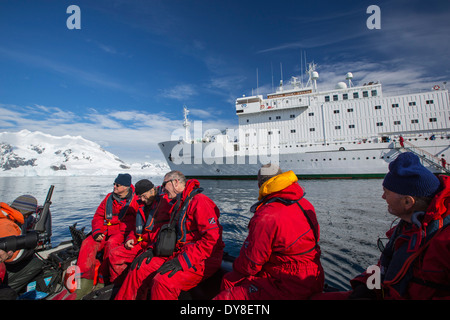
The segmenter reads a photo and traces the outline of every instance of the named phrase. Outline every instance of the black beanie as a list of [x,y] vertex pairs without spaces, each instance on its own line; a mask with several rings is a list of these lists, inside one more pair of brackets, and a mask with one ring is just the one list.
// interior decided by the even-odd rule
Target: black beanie
[[132,182],[132,178],[130,174],[126,173],[124,174],[118,174],[118,175],[114,182],[121,185],[125,186],[130,187]]
[[139,180],[135,185],[135,191],[136,195],[140,195],[150,190],[154,187],[154,184],[150,181],[147,179],[141,179],[143,180]]
[[422,165],[418,156],[410,152],[400,154],[394,161],[389,164],[389,173],[384,177],[383,186],[387,189],[396,193],[404,195],[430,197],[434,196],[440,187],[440,181],[432,172]]

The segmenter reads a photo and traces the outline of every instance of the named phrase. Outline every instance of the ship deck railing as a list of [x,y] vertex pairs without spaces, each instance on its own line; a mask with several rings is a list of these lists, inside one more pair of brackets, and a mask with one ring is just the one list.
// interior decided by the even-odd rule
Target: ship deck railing
[[445,173],[450,174],[450,170],[445,167],[441,164],[441,160],[439,158],[425,150],[422,149],[407,141],[404,141],[403,146],[401,146],[399,142],[394,142],[395,144],[395,148],[397,148],[400,152],[402,148],[415,154],[424,161],[433,166],[439,170]]

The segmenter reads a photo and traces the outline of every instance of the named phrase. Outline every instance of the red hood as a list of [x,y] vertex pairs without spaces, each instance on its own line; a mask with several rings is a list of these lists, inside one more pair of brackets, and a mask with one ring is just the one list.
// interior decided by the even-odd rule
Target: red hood
[[434,220],[438,220],[447,216],[450,212],[450,176],[445,176],[443,175],[439,177],[441,184],[441,191],[435,196],[427,210],[424,222],[428,222]]
[[198,180],[194,179],[191,179],[186,182],[185,189],[183,190],[182,197],[183,201],[194,189],[196,189],[200,187],[200,184]]

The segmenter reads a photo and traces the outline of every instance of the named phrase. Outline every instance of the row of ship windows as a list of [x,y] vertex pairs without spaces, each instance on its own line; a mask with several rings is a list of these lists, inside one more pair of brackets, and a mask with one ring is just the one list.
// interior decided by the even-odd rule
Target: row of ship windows
[[[332,96],[332,101],[339,101],[339,98],[337,94]],[[349,94],[345,93],[341,96],[343,100],[348,100],[348,95]],[[355,99],[359,98],[359,92],[354,92],[353,94],[353,98]],[[376,97],[377,95],[377,90],[372,90],[371,93],[372,93],[372,97]],[[416,106],[416,101],[412,101],[407,104],[410,106]],[[363,91],[363,97],[369,97],[369,95],[368,91]],[[331,97],[329,96],[325,96],[325,102],[329,102],[331,101]],[[426,100],[426,104],[434,104],[434,100]],[[399,104],[392,104],[392,108],[399,107]]]
[[[381,110],[383,106],[379,105],[375,105],[374,108],[376,110]],[[340,112],[339,108],[332,111],[335,114],[339,114]],[[350,113],[355,111],[354,110],[353,108],[348,108],[346,111]],[[409,102],[409,106],[416,106],[416,102]],[[434,104],[433,100],[427,100],[426,103],[429,104]],[[392,108],[398,108],[399,106],[399,104],[392,104]],[[314,116],[314,112],[310,112],[309,114],[308,112],[308,116]],[[290,118],[295,118],[295,115],[290,115]],[[281,119],[281,117],[277,115],[277,119]],[[269,117],[269,120],[271,120],[271,117]]]
[[[369,97],[369,91],[363,91],[362,94],[363,98],[367,98]],[[377,90],[373,90],[370,92],[372,96],[372,97],[376,97],[378,94]],[[353,99],[358,99],[359,97],[359,92],[353,92]],[[345,93],[341,95],[343,100],[348,100],[348,93]],[[334,95],[333,96],[333,101],[338,101],[339,99],[338,95],[336,94]],[[325,102],[329,102],[331,101],[330,96],[325,96]],[[277,100],[273,101],[273,105],[276,106],[277,104]],[[289,104],[289,100],[285,100],[285,104]],[[297,99],[300,103],[302,102],[302,98]],[[270,106],[269,105],[269,102],[266,102],[266,107]]]
[[[411,124],[418,124],[420,120],[416,119],[412,119],[411,122]],[[437,118],[429,118],[429,122],[434,123],[432,122],[437,122]],[[377,122],[376,125],[378,127],[384,126],[384,123],[382,122]],[[401,125],[401,121],[400,120],[392,122],[395,125]],[[350,129],[354,129],[355,127],[354,123],[347,126]],[[334,127],[336,128],[334,129],[339,130],[343,128],[339,125],[338,125]],[[291,128],[290,133],[296,133],[296,129],[292,129]],[[310,128],[309,130],[310,132],[314,132],[315,130],[315,128]],[[268,134],[271,135],[273,134],[273,131],[268,131]],[[280,130],[278,130],[278,134],[281,134]],[[247,136],[249,135],[247,134],[246,134]]]
[[[365,160],[376,160],[377,158],[378,157],[365,157]],[[363,159],[364,161],[364,158],[358,157],[352,157],[351,160],[359,160]],[[336,159],[339,161],[346,161],[347,159],[346,157],[340,158],[340,157]],[[382,156],[378,158],[380,159],[390,159],[390,156]],[[310,162],[317,162],[321,160],[317,159],[310,159]],[[322,161],[333,161],[332,157],[328,159],[322,159]],[[305,162],[305,159],[302,159],[301,162]],[[300,159],[298,159],[297,162],[300,162]],[[290,160],[289,162],[293,162],[293,160]],[[288,162],[286,159],[285,162]],[[350,161],[350,158],[349,159]]]
[[[352,97],[353,95],[353,99],[358,99],[360,96],[360,92],[353,92]],[[369,97],[369,91],[363,91],[362,93],[362,97],[365,98]],[[345,93],[341,95],[343,100],[347,100],[350,98],[349,97],[348,93]],[[372,97],[376,97],[377,95],[377,90],[371,90],[370,93]],[[339,96],[336,94],[332,96],[332,100],[335,101],[339,101]],[[329,102],[331,101],[331,97],[329,96],[325,96],[324,98],[325,102]],[[285,103],[288,104],[289,102],[289,100],[285,100]],[[277,105],[277,101],[274,101],[273,104],[276,105]],[[299,102],[302,102],[301,98],[300,97]],[[269,106],[269,103],[266,103],[266,106]]]
[[[372,97],[376,97],[377,95],[377,90],[371,90],[371,95]],[[362,94],[364,98],[369,97],[369,92],[367,91],[363,91]],[[353,97],[354,99],[358,99],[359,97],[359,92],[353,92]],[[349,94],[345,93],[341,95],[343,100],[348,100],[348,95]],[[336,94],[332,96],[332,100],[334,101],[338,101],[339,99],[338,95]],[[325,96],[325,102],[329,102],[331,101],[331,97],[329,96]]]
[[[365,160],[376,160],[377,158],[378,157],[365,157]],[[352,157],[351,160],[364,160],[364,158],[358,157]],[[390,159],[390,156],[382,156],[378,158],[380,159]],[[336,160],[340,161],[342,160],[345,161],[348,159],[346,157],[342,158],[339,158]],[[310,159],[311,162],[316,162],[321,161],[318,159]],[[328,159],[322,159],[322,161],[333,161],[332,157],[327,160]],[[301,162],[303,162],[306,160],[302,159]],[[296,162],[300,162],[299,158]],[[293,160],[290,160],[289,162],[293,162]],[[285,162],[288,162],[286,159]],[[350,158],[349,159],[350,161]]]
[[[364,159],[369,160],[371,159],[376,161],[377,157],[367,157]],[[343,158],[339,158],[336,160],[341,161],[345,161],[348,159],[345,157]],[[389,156],[381,156],[380,159],[388,159],[391,157]],[[354,157],[350,159],[353,160],[361,160],[361,157]],[[318,159],[310,159],[311,162],[316,162],[321,161]],[[328,159],[322,159],[322,161],[333,161],[332,157],[327,160]],[[301,162],[303,162],[306,160],[302,159]],[[298,162],[300,162],[299,158],[297,161]],[[285,160],[285,162],[288,162],[288,160]],[[293,162],[293,160],[290,160],[290,162]]]
[[[377,158],[378,157],[365,157],[365,160],[376,160]],[[364,158],[358,157],[352,157],[351,160],[364,160]],[[378,158],[380,159],[390,159],[390,156],[382,156]],[[342,158],[339,158],[336,160],[341,161],[346,161],[347,159],[346,157]],[[316,162],[320,161],[320,159],[310,159],[310,162]],[[328,159],[322,159],[322,161],[333,161],[332,157]],[[305,162],[305,159],[302,159],[301,162]],[[289,162],[293,162],[293,160],[289,160]],[[300,159],[298,159],[297,162],[300,162]],[[288,162],[288,160],[285,160],[285,162]],[[348,159],[349,161],[350,159],[350,158]]]
[[[297,144],[295,147],[299,148],[300,147],[308,147],[308,144]],[[363,139],[362,143],[370,143],[373,142],[367,139]],[[437,138],[433,135],[429,138],[425,138],[425,140],[429,140],[427,139],[433,140]],[[415,141],[419,140],[417,138],[413,139],[409,138],[411,139],[405,139],[405,141]],[[440,139],[450,139],[450,135],[447,135],[447,137],[441,136]],[[390,139],[386,139],[386,137],[383,137],[383,142],[389,142]],[[276,148],[280,149],[282,147],[279,145],[277,146],[273,146],[272,149],[276,149]],[[389,156],[383,157],[385,156],[381,156],[380,159],[389,159]],[[341,147],[340,146],[339,151],[345,151],[345,147]],[[285,145],[285,148],[291,148],[294,146],[290,145]],[[358,144],[361,142],[353,141],[353,144]],[[342,143],[333,143],[336,145],[342,145]],[[268,149],[270,148],[262,147],[262,149]],[[329,143],[325,144],[329,147],[330,143]],[[309,144],[310,148],[314,144]],[[359,156],[356,160],[360,160]],[[250,149],[247,146],[246,150]],[[367,160],[370,157],[366,157]],[[337,159],[341,161],[341,158]],[[324,162],[327,159],[323,159]],[[329,160],[332,161],[331,157]],[[248,134],[245,135],[248,137]],[[318,161],[317,159],[314,161]],[[322,144],[324,146],[326,145]],[[375,157],[372,158],[375,159]],[[343,159],[346,160],[346,158]],[[352,159],[355,160],[355,158]]]
[[[325,96],[324,99],[325,102],[330,102],[332,97],[333,102],[334,101],[339,101],[339,97],[337,94],[330,96]],[[353,99],[357,99],[360,98],[360,92],[353,92],[352,97],[353,95]],[[378,90],[371,90],[370,93],[371,96],[374,97],[378,96],[377,91]],[[365,98],[369,97],[369,91],[362,91],[362,97]],[[342,93],[342,100],[347,100],[350,98],[349,97],[348,93],[344,93],[343,95]],[[277,100],[273,101],[273,105],[277,105]],[[285,104],[289,104],[289,100],[285,100]],[[267,107],[270,105],[269,102],[265,102]],[[301,103],[303,99],[299,98],[299,102]]]
[[[271,117],[273,116],[269,117],[268,118],[269,121],[274,120],[281,120],[281,116],[279,116]],[[375,111],[376,110],[378,110],[382,109],[382,106],[381,105],[378,105],[374,106]],[[414,101],[410,102],[409,101],[409,106],[416,106],[416,102]],[[426,100],[426,104],[434,104],[434,101],[432,100]],[[341,111],[337,109],[332,111],[335,114],[339,114],[340,112]],[[294,114],[290,114],[289,117],[291,119],[295,118],[297,116]],[[392,108],[398,108],[399,106],[399,104],[392,104]],[[354,112],[354,110],[353,108],[349,108],[348,107],[347,112]],[[308,112],[308,116],[314,116],[314,112],[310,112],[309,114]],[[245,121],[248,123],[251,121],[248,119]]]

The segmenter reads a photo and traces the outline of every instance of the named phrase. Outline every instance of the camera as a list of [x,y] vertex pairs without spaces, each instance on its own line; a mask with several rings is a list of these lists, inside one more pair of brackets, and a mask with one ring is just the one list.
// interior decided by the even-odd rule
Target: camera
[[39,238],[37,232],[30,232],[25,235],[21,236],[11,236],[0,238],[0,249],[6,252],[11,251],[15,251],[25,249],[33,249],[37,246]]

